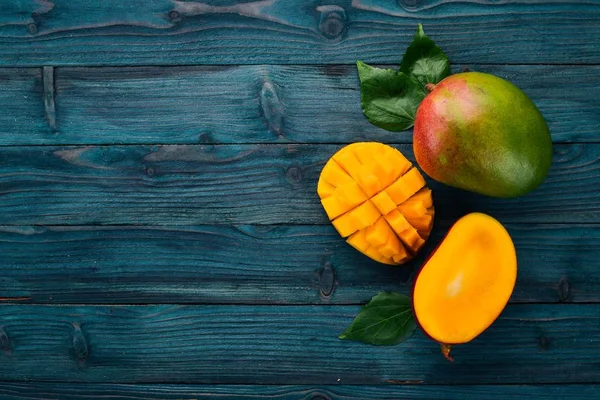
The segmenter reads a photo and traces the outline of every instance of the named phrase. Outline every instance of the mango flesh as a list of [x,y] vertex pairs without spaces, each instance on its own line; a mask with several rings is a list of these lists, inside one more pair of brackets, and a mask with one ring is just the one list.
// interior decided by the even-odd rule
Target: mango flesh
[[474,72],[454,74],[443,80],[424,98],[416,113],[413,143],[416,160],[424,172],[432,178],[447,185],[490,196],[506,198],[521,196],[533,190],[544,181],[550,168],[552,157],[552,141],[546,122],[533,102],[517,87],[511,83],[493,75]]
[[347,237],[347,243],[369,257],[379,262],[392,265],[404,263],[413,258],[428,238],[433,225],[434,211],[431,191],[425,187],[425,179],[399,151],[389,146],[374,142],[360,142],[346,146],[333,155],[322,170],[317,187],[317,191],[326,212],[333,225],[342,237]]
[[433,339],[444,345],[442,350],[449,352],[448,345],[466,343],[480,334],[492,324],[500,314],[511,296],[517,276],[517,261],[515,249],[511,238],[505,228],[493,217],[480,213],[471,213],[458,220],[449,231],[446,237],[425,263],[418,275],[414,285],[413,304],[415,315],[423,330]]

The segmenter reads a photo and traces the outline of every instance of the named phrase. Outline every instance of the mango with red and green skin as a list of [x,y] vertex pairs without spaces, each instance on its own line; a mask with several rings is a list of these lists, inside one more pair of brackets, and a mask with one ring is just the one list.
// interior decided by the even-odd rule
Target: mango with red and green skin
[[447,185],[493,197],[509,198],[521,196],[528,193],[540,185],[546,177],[552,161],[552,141],[548,127],[542,115],[531,99],[515,85],[494,75],[475,72],[467,72],[449,76],[436,85],[429,85],[430,92],[423,100],[416,113],[413,142],[415,157],[422,170],[432,178]]

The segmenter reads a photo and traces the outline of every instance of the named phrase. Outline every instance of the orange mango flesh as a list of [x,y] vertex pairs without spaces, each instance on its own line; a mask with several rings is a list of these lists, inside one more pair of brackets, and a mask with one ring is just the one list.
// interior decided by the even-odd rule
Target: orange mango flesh
[[471,213],[459,219],[449,231],[446,237],[424,265],[416,279],[413,295],[413,303],[415,314],[423,330],[433,339],[443,344],[442,349],[449,360],[449,345],[469,342],[489,327],[502,311],[510,298],[515,284],[517,272],[517,262],[515,249],[511,238],[505,228],[494,218],[482,213]]
[[322,171],[317,187],[317,193],[330,220],[342,237],[348,237],[347,242],[356,249],[374,260],[391,265],[404,263],[412,259],[428,238],[433,224],[434,211],[431,191],[425,187],[425,179],[399,151],[389,146],[374,142],[359,142],[347,146],[338,151],[326,164]]

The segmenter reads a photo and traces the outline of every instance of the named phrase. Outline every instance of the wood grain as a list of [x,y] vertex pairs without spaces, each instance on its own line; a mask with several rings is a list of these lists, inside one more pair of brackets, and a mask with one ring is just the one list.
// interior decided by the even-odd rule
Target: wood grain
[[[354,66],[237,66],[228,67],[58,68],[56,79],[59,114],[59,135],[48,135],[44,127],[38,135],[7,135],[3,144],[65,144],[158,143],[169,144],[278,142],[283,143],[346,143],[363,140],[404,143],[412,142],[412,133],[392,133],[374,127],[362,115],[358,77]],[[600,87],[600,67],[522,66],[473,65],[471,69],[494,74],[514,82],[535,100],[548,122],[555,142],[598,142],[600,126],[600,96],[590,96],[588,90],[565,90],[565,88]]]
[[52,141],[52,133],[45,116],[45,99],[42,78],[42,68],[0,68],[0,106],[2,110],[0,114],[0,144],[16,144],[29,143],[34,144],[39,141],[46,140]]
[[[210,398],[333,399],[580,399],[597,397],[600,381],[600,192],[596,189],[600,178],[600,100],[593,90],[600,85],[600,3],[592,1],[366,0],[323,2],[319,0],[104,0],[0,0],[0,73],[0,371],[0,399],[206,399]],[[436,227],[426,249],[414,263],[397,269],[376,264],[348,247],[327,222],[314,190],[323,164],[342,144],[366,139],[392,143],[412,158],[411,133],[394,134],[372,127],[361,114],[355,60],[396,67],[419,22],[450,57],[457,72],[464,66],[510,79],[532,97],[549,123],[555,145],[554,166],[545,184],[529,196],[511,200],[489,199],[432,183],[437,209]],[[409,292],[414,272],[456,218],[470,211],[485,211],[505,223],[516,243],[520,274],[511,302],[498,321],[474,342],[455,348],[456,364],[448,364],[439,353],[438,345],[419,332],[407,342],[393,347],[373,347],[336,339],[367,299],[382,289]]]
[[[324,145],[183,145],[173,146],[0,147],[0,225],[13,225],[140,224],[144,225],[253,224],[329,224],[315,192],[318,177],[323,164],[342,146]],[[600,193],[596,188],[600,173],[600,146],[596,144],[555,145],[554,165],[545,183],[529,195],[516,199],[493,199],[450,188],[431,181],[439,221],[452,221],[468,212],[479,211],[491,214],[505,223],[524,222],[561,223],[600,222]],[[399,149],[413,160],[411,145],[398,145]]]
[[[95,227],[0,227],[0,251],[2,255],[2,276],[0,280],[4,301],[44,303],[105,304],[175,303],[258,304],[363,304],[382,289],[410,294],[414,272],[447,231],[448,226],[436,226],[432,237],[418,259],[404,266],[392,267],[376,263],[347,246],[331,226],[270,226],[133,227],[129,226]],[[600,225],[507,225],[517,249],[519,269],[518,279],[511,303],[549,302],[600,302],[600,265],[597,255],[600,251]]]
[[426,31],[444,49],[454,62],[518,63],[600,63],[600,6],[594,1],[544,2],[523,0],[515,2],[427,0],[423,1],[358,0],[324,4],[317,0],[245,0],[221,2],[209,1],[149,0],[91,2],[84,0],[29,0],[17,2],[2,0],[0,4],[0,63],[7,66],[78,65],[251,64],[353,63],[359,58],[370,62],[397,63],[421,21]]
[[[392,133],[374,127],[363,116],[360,104],[359,83],[355,67],[348,65],[302,66],[261,66],[188,67],[46,68],[47,73],[55,82],[47,91],[42,91],[39,69],[0,69],[0,105],[6,112],[0,114],[2,130],[0,145],[114,144],[283,143],[345,143],[368,140],[384,142],[411,143],[412,133]],[[555,142],[598,142],[600,126],[600,97],[579,88],[600,86],[600,66],[516,66],[470,65],[471,70],[491,73],[512,81],[524,90],[537,104],[547,120]],[[53,118],[44,117],[44,102],[48,102],[49,113]],[[462,71],[461,66],[455,66],[455,72]]]
[[365,399],[380,400],[396,399],[401,400],[463,400],[468,397],[483,400],[510,399],[519,400],[552,400],[556,399],[575,400],[594,398],[600,389],[600,385],[476,385],[472,386],[442,385],[354,385],[304,386],[250,385],[187,385],[165,384],[156,385],[100,384],[70,383],[66,384],[54,383],[15,383],[0,383],[0,396],[6,400],[43,400],[58,398],[66,400],[140,400],[144,399],[161,400],[184,400],[217,399],[223,398],[235,400],[266,398],[273,400],[361,400]]
[[418,332],[406,342],[394,347],[378,347],[336,339],[337,335],[348,325],[359,310],[359,306],[135,306],[125,307],[4,305],[0,309],[5,350],[1,354],[0,373],[4,380],[20,381],[29,380],[92,382],[148,383],[152,382],[234,384],[375,384],[405,382],[466,384],[507,383],[597,383],[600,379],[598,364],[598,345],[600,341],[600,305],[513,305],[483,334],[470,343],[454,348],[455,364],[449,363],[440,354],[439,345]]

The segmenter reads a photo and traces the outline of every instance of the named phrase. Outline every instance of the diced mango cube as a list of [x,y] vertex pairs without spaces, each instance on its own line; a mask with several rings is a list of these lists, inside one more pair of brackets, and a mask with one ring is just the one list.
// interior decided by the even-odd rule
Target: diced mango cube
[[407,202],[398,206],[398,209],[411,225],[423,236],[423,232],[428,232],[431,230],[433,222],[433,210],[425,208],[421,201],[409,203]]
[[395,262],[391,257],[386,257],[381,254],[375,247],[371,246],[366,239],[366,235],[365,230],[361,230],[354,233],[347,239],[347,243],[357,250],[371,258],[377,261],[387,264],[394,265],[399,263]]
[[376,247],[372,246],[370,246],[365,250],[365,254],[370,257],[378,261],[382,258],[382,254],[380,253],[379,252]]
[[361,142],[350,145],[353,147],[354,154],[362,165],[369,165],[375,154],[376,153],[375,146],[373,146],[373,143],[364,142]]
[[381,215],[377,209],[371,201],[367,201],[354,209],[350,212],[359,228],[359,229],[363,229],[375,223]]
[[427,209],[424,205],[422,201],[407,201],[397,206],[398,210],[410,221],[410,217],[415,217],[417,218],[427,213]]
[[419,235],[425,239],[429,234],[432,228],[433,224],[433,219],[434,221],[433,215],[429,214],[425,214],[419,217],[412,217],[409,221],[412,226],[418,231]]
[[379,178],[383,187],[385,188],[394,182],[411,168],[411,163],[397,150],[388,146],[384,146],[385,150],[382,151],[382,155],[373,159],[371,167],[374,172]]
[[389,258],[382,255],[380,259],[378,261],[381,263],[389,265],[398,265],[399,263],[394,261],[392,258]]
[[362,166],[358,159],[356,157],[352,151],[346,151],[342,150],[333,156],[333,160],[339,164],[346,172],[349,175],[355,180],[357,180],[359,172]]
[[395,182],[385,190],[396,204],[400,204],[404,202],[425,185],[425,180],[416,168],[412,168]]
[[370,166],[372,173],[377,176],[380,182],[382,189],[388,186],[396,180],[400,176],[395,172],[391,163],[385,162],[387,161],[380,158],[375,158]]
[[378,176],[373,173],[370,166],[364,166],[361,170],[357,182],[359,185],[368,196],[371,197],[375,195],[384,189],[384,187],[381,182]]
[[335,187],[337,187],[345,183],[348,183],[353,181],[352,177],[345,172],[332,158],[326,164],[321,173],[320,179],[322,179],[326,182]]
[[425,242],[423,238],[419,235],[415,228],[411,227],[400,234],[399,236],[403,243],[407,245],[413,254],[417,252],[422,246]]
[[359,230],[364,229],[373,224],[380,216],[380,214],[376,207],[369,201],[368,201],[333,220],[333,224],[342,237],[346,237]]
[[383,215],[387,214],[398,207],[396,204],[389,196],[385,190],[372,197],[371,200]]
[[320,198],[322,199],[331,196],[335,189],[335,187],[323,179],[319,179],[317,188],[317,192]]
[[325,209],[330,220],[335,218],[347,212],[368,200],[367,196],[360,188],[356,182],[352,181],[344,184],[334,189],[333,195],[332,195],[321,200],[322,205]]
[[369,257],[379,262],[386,264],[392,265],[396,265],[397,263],[393,261],[393,259],[383,256],[376,247],[370,246],[372,247],[367,248],[363,253]]
[[328,197],[321,200],[322,205],[326,212],[329,219],[332,220],[343,214],[344,214],[351,210],[353,206],[346,203],[336,196],[334,195]]
[[398,177],[403,175],[411,168],[412,164],[401,152],[394,148],[388,147],[387,153],[385,157],[388,161],[390,163],[397,169]]
[[366,230],[361,230],[354,233],[348,237],[347,242],[349,244],[357,250],[363,252],[367,250],[370,245],[366,238]]
[[380,217],[374,224],[366,228],[366,239],[372,246],[379,247],[383,245],[387,242],[391,232],[390,226],[386,223],[384,218]]
[[[407,255],[406,251],[404,247],[397,236],[392,232],[389,233],[392,233],[388,236],[388,240],[383,245],[379,246],[380,253],[387,257],[392,258],[396,255],[401,255],[405,256]],[[391,229],[388,225],[388,229],[391,231]]]
[[408,261],[413,258],[412,257],[405,249],[405,253],[403,254],[398,254],[393,256],[392,259],[394,262],[400,264]]
[[335,189],[335,194],[340,200],[346,204],[350,204],[354,207],[368,200],[367,196],[362,190],[356,182],[350,182],[352,183],[347,183]]
[[409,249],[412,253],[416,253],[424,243],[424,241],[418,233],[417,231],[406,219],[399,211],[395,210],[385,216],[386,220],[403,243],[407,245]]
[[397,234],[407,229],[410,225],[404,216],[396,209],[391,212],[385,215],[386,220],[392,228],[395,233]]
[[350,213],[346,213],[333,220],[332,223],[338,232],[342,237],[346,237],[360,230],[356,225]]
[[407,202],[416,201],[422,201],[425,207],[429,208],[433,207],[433,202],[432,193],[430,189],[426,187],[424,187],[421,189],[408,199]]

